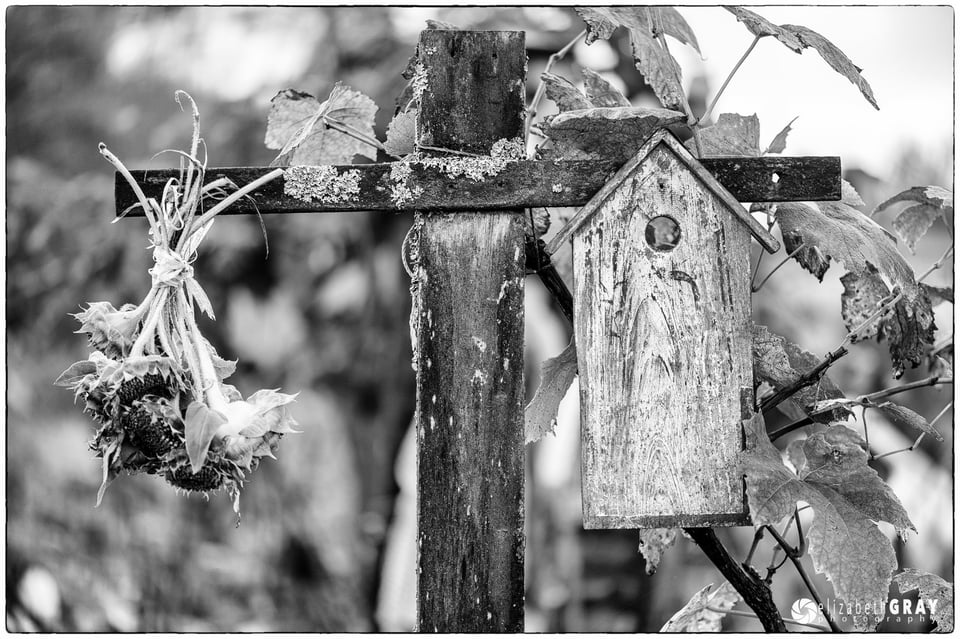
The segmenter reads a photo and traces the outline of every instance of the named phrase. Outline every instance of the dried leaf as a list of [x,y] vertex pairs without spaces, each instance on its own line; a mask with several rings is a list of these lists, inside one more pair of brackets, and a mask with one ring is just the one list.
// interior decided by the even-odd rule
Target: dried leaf
[[[754,375],[757,383],[766,382],[776,390],[788,387],[797,381],[802,375],[815,368],[821,362],[818,358],[791,341],[770,331],[764,325],[754,324],[753,329],[753,349]],[[798,419],[813,412],[816,405],[824,400],[841,399],[845,396],[828,376],[824,374],[819,382],[800,390],[791,397],[778,405],[779,410],[792,419]],[[833,411],[813,416],[813,420],[824,423],[845,419],[850,413],[847,408],[839,407]]]
[[426,22],[428,30],[461,30],[461,28],[451,23],[439,20],[427,19]]
[[582,73],[584,80],[586,96],[592,107],[630,107],[630,102],[617,87],[614,86],[602,76],[588,68],[583,68]]
[[588,28],[586,43],[590,44],[597,39],[608,39],[618,26],[623,26],[633,31],[635,30],[653,37],[655,28],[685,44],[689,44],[700,53],[699,45],[694,33],[689,25],[677,10],[671,7],[629,6],[612,6],[610,7],[576,7],[575,10],[587,24]]
[[652,529],[643,529],[639,530],[639,550],[645,559],[646,565],[646,574],[651,575],[655,573],[659,565],[662,555],[667,549],[675,544],[677,536],[678,529],[674,528],[656,528]]
[[418,112],[415,108],[396,114],[388,125],[386,141],[384,145],[386,153],[397,158],[401,158],[415,151],[416,145],[416,123]]
[[893,222],[893,228],[909,248],[911,253],[915,253],[915,246],[918,240],[925,235],[936,219],[940,216],[940,212],[937,208],[927,205],[916,205],[904,209]]
[[557,159],[604,159],[610,161],[624,162],[635,154],[651,134],[661,128],[685,120],[685,116],[680,112],[657,108],[635,107],[610,107],[578,110],[559,114],[543,127],[545,135],[553,142],[552,156]]
[[873,212],[874,216],[895,203],[909,201],[934,207],[939,210],[946,220],[953,217],[953,195],[951,191],[937,186],[916,186],[899,193],[878,205]]
[[541,368],[541,382],[534,396],[525,409],[525,443],[529,444],[538,441],[546,434],[554,432],[558,407],[577,374],[577,359],[575,343],[572,338],[567,347],[557,356],[544,361]]
[[877,312],[884,300],[889,299],[892,293],[874,266],[868,262],[865,269],[859,274],[847,273],[841,279],[844,289],[841,299],[841,311],[846,328],[850,331],[862,329],[853,341],[875,337],[880,341],[888,342],[895,376],[900,377],[907,361],[916,366],[923,361],[929,346],[934,342],[936,328],[930,300],[922,288],[918,288],[918,293],[912,301],[905,298],[898,301],[890,312],[863,328],[865,323]]
[[[759,140],[759,121],[756,115],[746,116],[729,113],[720,114],[717,122],[701,130],[701,141],[702,157],[737,156],[755,157],[760,155]],[[692,138],[684,144],[691,151],[695,149],[695,143]]]
[[376,147],[328,126],[323,122],[326,117],[354,130],[367,137],[375,140],[374,120],[377,107],[370,98],[338,82],[325,102],[320,103],[311,95],[291,90],[280,91],[272,100],[268,120],[265,143],[268,148],[280,149],[279,160],[287,160],[290,166],[307,165],[340,164],[352,162],[355,155],[361,155],[372,160],[376,160]]
[[800,41],[804,47],[810,47],[816,50],[825,61],[836,71],[845,77],[857,87],[868,101],[875,109],[880,110],[878,105],[868,82],[862,77],[860,68],[853,64],[851,60],[835,45],[823,36],[809,28],[797,25],[782,25],[782,28],[791,31]]
[[920,287],[927,295],[930,298],[932,306],[944,301],[951,303],[954,303],[954,292],[953,287],[941,287],[920,283]]
[[564,78],[550,73],[542,73],[541,78],[544,84],[546,96],[551,100],[556,103],[561,113],[568,111],[575,110],[586,109],[591,107],[590,103],[587,99],[574,85]]
[[785,150],[787,138],[793,124],[796,120],[798,116],[790,121],[773,139],[763,153],[763,155],[770,153],[781,153]]
[[685,100],[684,94],[681,84],[681,70],[676,60],[651,37],[645,33],[631,29],[631,43],[635,65],[664,107],[668,109],[680,110]]
[[753,35],[762,37],[773,36],[786,46],[799,54],[804,46],[793,32],[773,24],[761,16],[743,7],[724,7],[736,16],[738,21],[742,22]]
[[881,412],[893,423],[901,427],[918,430],[932,436],[939,442],[945,441],[943,437],[925,418],[909,408],[888,401],[881,404],[876,407]]
[[935,607],[930,607],[931,617],[936,624],[936,633],[952,633],[954,628],[954,588],[952,583],[946,581],[937,575],[914,569],[907,569],[892,578],[901,594],[914,590],[919,590],[919,596],[928,602],[936,602]]
[[[770,442],[765,431],[762,416],[758,414],[743,423],[748,445],[743,464],[750,513],[755,526],[776,525],[792,514],[800,501],[807,503],[815,514],[808,532],[809,550],[815,570],[825,575],[832,584],[837,598],[853,605],[885,601],[892,573],[896,569],[897,561],[891,543],[861,508],[875,515],[897,519],[901,527],[905,522],[901,517],[902,507],[890,501],[890,494],[868,478],[869,486],[861,491],[856,482],[868,477],[865,467],[865,453],[859,456],[854,449],[863,450],[849,435],[838,435],[835,440],[826,439],[824,432],[810,444],[807,460],[798,459],[803,477],[795,475],[783,463],[780,452]],[[880,616],[865,615],[854,619],[858,630],[877,625]],[[792,446],[794,456],[806,447]],[[819,478],[839,483],[820,483]],[[865,504],[873,498],[880,504]]]
[[187,408],[184,421],[185,446],[193,474],[200,471],[205,461],[207,453],[217,429],[227,421],[223,415],[207,406],[203,402],[193,401]]
[[720,632],[722,619],[726,616],[725,612],[732,609],[740,599],[740,595],[728,582],[724,582],[721,586],[711,591],[711,584],[697,592],[683,608],[671,617],[669,621],[660,629],[661,633],[667,632],[684,633]]
[[620,25],[610,13],[607,9],[599,7],[577,7],[575,10],[587,24],[587,35],[585,41],[587,45],[591,44],[598,39],[607,40]]

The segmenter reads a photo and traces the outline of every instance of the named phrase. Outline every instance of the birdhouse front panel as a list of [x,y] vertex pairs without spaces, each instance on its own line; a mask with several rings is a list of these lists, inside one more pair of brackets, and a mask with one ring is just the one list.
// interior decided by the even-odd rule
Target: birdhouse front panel
[[707,184],[695,169],[700,166],[674,140],[659,136],[600,193],[592,213],[573,234],[575,320],[581,399],[583,512],[585,528],[639,528],[749,524],[739,463],[744,443],[740,421],[752,395],[749,269],[750,229],[732,210],[730,197],[717,183]]

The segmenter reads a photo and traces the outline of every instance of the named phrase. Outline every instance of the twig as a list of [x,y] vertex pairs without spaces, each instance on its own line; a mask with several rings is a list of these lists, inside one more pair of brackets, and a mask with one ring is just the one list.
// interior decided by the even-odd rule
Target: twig
[[871,402],[904,392],[929,386],[933,386],[943,384],[953,384],[953,378],[942,378],[939,376],[932,376],[917,381],[902,385],[888,388],[869,394],[858,397],[854,402]]
[[936,262],[932,265],[921,275],[917,279],[918,284],[933,272],[939,269],[948,258],[953,254],[954,248],[953,244],[951,244]]
[[[841,345],[838,349],[828,354],[821,363],[803,375],[794,382],[776,392],[762,401],[760,405],[760,410],[765,412],[775,407],[787,399],[800,390],[819,381],[827,369],[839,359],[848,353],[847,349]],[[771,439],[774,437],[771,433]]]
[[215,216],[238,200],[273,180],[284,174],[284,168],[277,168],[270,172],[251,182],[218,203],[199,218],[195,222],[185,233],[189,234],[195,229],[201,228]]
[[759,542],[762,540],[764,527],[760,527],[755,530],[754,538],[750,549],[743,563],[749,565],[752,561],[754,555],[756,551],[759,546]]
[[[707,610],[717,613],[754,619],[759,619],[755,613],[736,610],[725,610],[708,605],[707,604],[706,609]],[[823,626],[801,622],[784,618],[781,618],[784,623],[819,630],[825,632],[830,632],[829,628]]]
[[900,453],[913,451],[918,447],[925,435],[925,432],[921,432],[920,434],[913,444],[905,448],[887,452],[879,455],[871,455],[871,461],[875,461]]
[[[842,630],[832,619],[823,605],[822,600],[818,591],[800,561],[801,555],[794,549],[789,546],[783,538],[775,534],[777,542],[794,565],[795,569],[820,609],[825,619],[833,632],[842,632]],[[796,512],[793,518],[797,520],[799,531],[799,519]],[[775,532],[772,528],[768,527],[771,532]]]
[[351,126],[341,121],[324,114],[322,118],[325,124],[357,140],[365,143],[378,149],[386,152],[384,145],[378,140]]
[[[765,277],[758,285],[750,287],[753,293],[758,292],[774,273],[804,248],[805,248],[805,243],[801,243],[797,248],[779,262]],[[758,261],[758,269],[759,267],[759,259]]]
[[766,253],[766,252],[761,246],[759,253],[751,278],[751,290],[756,290],[754,286],[761,264]]
[[728,75],[702,117],[700,118],[698,123],[702,123],[708,119],[712,113],[719,99],[735,74],[758,43],[762,36],[757,35],[753,40],[746,51],[741,57]]
[[[529,131],[534,118],[545,93],[546,85],[541,76],[535,95],[526,111],[526,120],[524,130]],[[569,52],[580,40],[586,36],[588,30],[583,30],[561,49],[549,57],[543,73],[547,73],[551,71],[554,64],[566,56]]]

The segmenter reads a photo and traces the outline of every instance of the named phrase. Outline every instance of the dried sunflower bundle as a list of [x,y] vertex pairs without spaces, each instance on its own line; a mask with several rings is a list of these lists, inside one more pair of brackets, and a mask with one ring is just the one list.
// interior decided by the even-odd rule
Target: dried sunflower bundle
[[[223,177],[205,185],[206,149],[199,135],[199,111],[191,97],[179,90],[175,97],[179,105],[184,97],[192,106],[193,132],[190,153],[168,150],[182,157],[180,176],[168,181],[159,202],[146,196],[126,168],[102,143],[99,151],[130,182],[148,221],[154,265],[149,271],[153,283],[140,305],[126,304],[117,309],[110,302],[94,302],[76,316],[93,352],[86,360],[72,364],[55,383],[72,389],[99,426],[90,446],[103,461],[103,479],[97,497],[98,506],[109,483],[123,472],[159,474],[180,491],[207,493],[224,489],[230,494],[239,517],[239,494],[247,474],[256,468],[261,457],[272,456],[283,434],[298,432],[287,408],[296,396],[263,389],[246,398],[224,380],[235,371],[235,363],[220,358],[196,325],[195,307],[213,319],[211,304],[195,278],[192,265],[200,244],[218,213],[282,172],[274,171],[241,189]],[[203,147],[203,162],[197,157]]]

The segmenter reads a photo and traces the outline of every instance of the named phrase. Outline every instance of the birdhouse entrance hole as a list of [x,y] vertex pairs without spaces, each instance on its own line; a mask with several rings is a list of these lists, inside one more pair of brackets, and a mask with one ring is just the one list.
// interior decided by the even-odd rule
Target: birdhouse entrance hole
[[672,217],[661,215],[651,219],[647,225],[645,231],[645,239],[649,246],[655,250],[660,251],[669,251],[675,248],[679,243],[681,237],[681,233],[679,225]]

